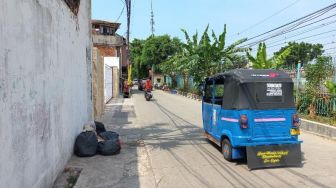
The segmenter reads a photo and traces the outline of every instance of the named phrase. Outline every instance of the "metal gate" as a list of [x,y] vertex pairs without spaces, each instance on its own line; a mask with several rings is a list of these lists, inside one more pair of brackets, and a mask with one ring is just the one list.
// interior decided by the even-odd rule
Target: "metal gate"
[[112,97],[113,91],[112,86],[113,80],[112,73],[113,75],[112,70],[113,69],[109,66],[105,64],[104,75],[104,91],[105,103],[107,103]]

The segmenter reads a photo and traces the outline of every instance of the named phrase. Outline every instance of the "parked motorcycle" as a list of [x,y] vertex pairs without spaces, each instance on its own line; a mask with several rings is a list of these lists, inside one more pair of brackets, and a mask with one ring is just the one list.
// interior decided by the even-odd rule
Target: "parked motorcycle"
[[156,83],[154,85],[155,90],[156,89],[157,89],[161,90],[162,88],[162,84]]

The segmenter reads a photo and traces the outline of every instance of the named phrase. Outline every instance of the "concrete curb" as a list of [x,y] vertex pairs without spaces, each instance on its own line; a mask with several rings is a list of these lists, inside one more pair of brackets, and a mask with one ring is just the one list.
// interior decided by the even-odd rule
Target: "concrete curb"
[[331,126],[326,124],[321,123],[308,120],[304,119],[301,119],[301,124],[300,128],[304,131],[320,136],[324,137],[329,139],[336,140],[336,127]]
[[182,92],[178,92],[164,91],[165,92],[169,94],[177,95],[182,96],[186,98],[193,99],[191,100],[201,101],[201,97],[197,96],[194,94]]

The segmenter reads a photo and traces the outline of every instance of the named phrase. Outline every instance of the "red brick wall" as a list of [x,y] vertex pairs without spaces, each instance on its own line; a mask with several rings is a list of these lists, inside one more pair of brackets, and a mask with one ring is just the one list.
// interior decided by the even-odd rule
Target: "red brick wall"
[[97,46],[97,47],[99,50],[101,56],[106,57],[116,57],[117,55],[117,51],[116,47],[111,47],[101,46]]

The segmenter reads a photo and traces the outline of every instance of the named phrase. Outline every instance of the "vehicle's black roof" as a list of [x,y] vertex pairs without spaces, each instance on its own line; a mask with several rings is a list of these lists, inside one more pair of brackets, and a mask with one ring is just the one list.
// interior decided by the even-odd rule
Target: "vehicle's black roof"
[[217,74],[206,79],[208,80],[213,79],[220,77],[231,77],[241,83],[260,82],[268,81],[283,82],[292,82],[292,80],[287,73],[281,70],[263,69],[236,69]]

